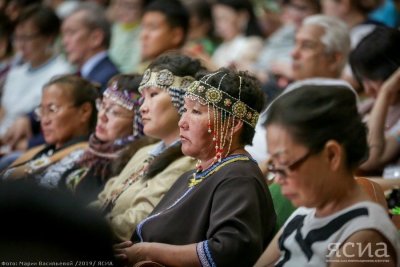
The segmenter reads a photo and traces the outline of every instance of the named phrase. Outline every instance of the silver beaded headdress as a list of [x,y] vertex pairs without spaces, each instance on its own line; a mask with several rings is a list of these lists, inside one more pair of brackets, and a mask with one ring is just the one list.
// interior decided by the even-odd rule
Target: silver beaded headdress
[[133,137],[137,138],[143,135],[143,126],[140,113],[138,108],[140,105],[140,94],[133,91],[129,91],[125,89],[119,90],[117,81],[113,81],[109,87],[104,91],[103,96],[108,98],[119,105],[131,111],[134,110],[135,115],[133,123]]
[[[209,119],[208,128],[208,132],[213,134],[213,141],[215,142],[216,160],[221,160],[224,147],[227,141],[229,143],[227,152],[227,155],[230,151],[234,125],[234,121],[236,118],[240,120],[254,128],[255,128],[257,121],[259,117],[259,113],[240,100],[242,85],[242,77],[238,75],[239,83],[239,96],[237,98],[220,89],[222,82],[227,74],[225,73],[221,78],[218,84],[218,88],[217,88],[207,82],[211,77],[222,72],[215,72],[217,73],[212,73],[205,76],[201,79],[192,83],[187,90],[186,97],[198,101],[204,105],[208,105],[208,115]],[[214,110],[213,120],[214,124],[213,131],[211,128],[210,107]],[[223,120],[228,121],[224,125]],[[232,121],[228,127],[230,119]]]
[[109,98],[113,101],[125,108],[129,110],[133,110],[135,106],[139,106],[139,101],[140,95],[132,91],[131,92],[125,89],[123,90],[118,90],[118,81],[113,81],[110,86],[104,91],[103,96]]
[[147,69],[144,73],[142,80],[139,87],[139,93],[145,88],[152,87],[157,87],[165,90],[171,95],[173,105],[178,109],[178,113],[182,114],[183,110],[184,100],[184,96],[188,87],[195,79],[190,76],[186,76],[182,77],[174,75],[171,71],[165,69],[158,71],[152,71],[151,69]]

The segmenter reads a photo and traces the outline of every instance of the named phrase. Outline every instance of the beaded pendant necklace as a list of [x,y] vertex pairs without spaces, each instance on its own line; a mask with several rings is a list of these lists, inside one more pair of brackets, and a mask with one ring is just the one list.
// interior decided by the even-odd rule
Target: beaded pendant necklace
[[200,169],[193,173],[193,177],[189,180],[188,187],[190,188],[197,185],[203,181],[205,179],[216,172],[221,168],[233,162],[237,161],[250,160],[249,157],[243,154],[237,154],[226,157],[220,161],[217,161],[204,171]]

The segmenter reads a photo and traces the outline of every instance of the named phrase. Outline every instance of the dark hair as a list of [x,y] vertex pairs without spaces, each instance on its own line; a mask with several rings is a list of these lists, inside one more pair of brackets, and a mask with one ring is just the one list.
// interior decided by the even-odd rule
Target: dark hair
[[200,0],[192,0],[187,4],[187,8],[191,17],[197,17],[200,22],[203,23],[209,23],[209,29],[207,33],[207,36],[212,39],[214,39],[213,33],[214,31],[213,27],[214,25],[212,13],[211,5],[208,1]]
[[138,90],[142,77],[142,75],[137,73],[133,73],[131,74],[118,74],[112,77],[108,82],[108,86],[112,85],[115,82],[117,82],[117,90],[120,91],[125,90],[129,92],[133,92],[137,94],[140,94]]
[[200,61],[196,59],[189,57],[178,52],[168,52],[161,55],[157,58],[150,64],[148,68],[154,71],[158,71],[163,69],[167,69],[173,73],[174,75],[183,77],[184,76],[191,76],[196,77],[196,75],[205,70]]
[[102,43],[102,47],[109,48],[111,41],[111,24],[107,18],[106,13],[103,7],[95,3],[91,2],[86,2],[80,4],[68,17],[79,12],[84,12],[85,15],[83,19],[84,26],[90,30],[99,30],[104,33],[104,38]]
[[352,6],[362,13],[366,15],[368,14],[380,6],[386,1],[383,0],[367,0],[369,1],[362,0],[364,1],[356,0],[351,0],[350,3]]
[[275,124],[283,126],[290,134],[293,138],[295,142],[303,145],[309,148],[312,153],[319,153],[323,148],[327,141],[334,140],[341,144],[344,148],[346,155],[346,160],[347,166],[351,169],[355,169],[362,162],[368,158],[367,129],[360,116],[357,109],[355,93],[345,86],[335,85],[302,85],[301,87],[282,95],[269,107],[265,126]]
[[[239,99],[247,105],[259,113],[264,108],[265,102],[265,97],[261,89],[259,81],[255,77],[244,71],[236,71],[226,68],[222,68],[217,70],[214,75],[210,76],[207,80],[207,84],[211,85],[216,88],[218,88],[222,91],[227,93],[234,98]],[[252,140],[255,133],[255,129],[246,123],[243,123],[243,131],[240,140],[243,145],[252,144]],[[242,78],[241,87],[240,86],[240,80],[239,76]],[[221,85],[220,82],[224,75]],[[239,92],[240,87],[241,89]]]
[[156,0],[152,2],[145,8],[144,13],[145,14],[149,12],[157,12],[162,13],[165,17],[168,24],[173,28],[182,28],[184,35],[181,45],[183,45],[186,39],[188,33],[189,25],[189,13],[185,6],[178,0]]
[[[40,261],[44,263],[58,261],[65,262],[81,260],[101,260],[113,266],[114,259],[112,245],[112,233],[107,223],[100,214],[83,206],[68,193],[57,190],[51,190],[47,189],[27,180],[18,179],[13,181],[1,182],[0,187],[0,213],[8,219],[3,221],[0,231],[0,259],[7,261]],[[26,226],[26,218],[29,218],[30,226]],[[88,242],[92,243],[89,247]]]
[[263,34],[261,28],[255,15],[252,3],[250,0],[217,0],[213,3],[227,6],[232,8],[236,11],[238,12],[240,11],[244,11],[248,13],[248,21],[245,33],[246,36],[258,36],[263,37]]
[[383,81],[390,77],[395,70],[400,67],[400,31],[396,29],[379,26],[377,26],[370,34],[366,36],[350,54],[350,62],[353,72],[359,81],[361,81],[365,78],[377,81]]
[[17,26],[28,21],[32,21],[34,25],[38,28],[38,33],[44,36],[53,37],[57,37],[60,31],[60,24],[61,24],[60,20],[54,11],[49,7],[38,5],[32,5],[22,11],[21,15],[18,18],[16,24]]
[[40,0],[12,0],[8,2],[11,2],[16,5],[22,8],[26,7],[33,4],[41,4],[42,1]]
[[[321,0],[308,0],[308,3],[312,5],[315,12],[316,13],[321,13],[322,8],[321,5]],[[281,4],[288,5],[292,4],[292,1],[294,0],[283,0]],[[360,0],[355,0],[358,1]]]
[[12,55],[13,51],[12,43],[11,41],[12,37],[13,27],[11,22],[6,15],[2,12],[0,12],[0,37],[1,39],[5,39],[7,43],[6,51],[5,52],[5,56],[7,56]]
[[43,86],[43,90],[44,90],[51,85],[57,84],[59,85],[66,86],[71,92],[72,97],[74,100],[74,106],[80,106],[86,103],[90,103],[92,108],[92,112],[89,123],[89,130],[93,131],[95,128],[97,120],[97,111],[95,103],[96,100],[99,96],[99,92],[100,88],[95,84],[89,81],[75,75],[68,74],[66,75],[56,76]]

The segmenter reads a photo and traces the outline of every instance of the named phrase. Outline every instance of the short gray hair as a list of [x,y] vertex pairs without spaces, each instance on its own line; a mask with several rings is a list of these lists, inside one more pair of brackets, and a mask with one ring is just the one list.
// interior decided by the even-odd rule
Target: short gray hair
[[102,44],[105,48],[109,48],[111,40],[111,24],[107,18],[105,11],[103,7],[95,3],[91,2],[85,2],[87,3],[82,3],[78,5],[68,17],[79,12],[84,12],[85,16],[84,17],[84,22],[87,28],[91,30],[100,29],[104,34],[104,38]]
[[335,53],[340,52],[343,56],[343,61],[341,65],[344,67],[347,61],[350,51],[351,47],[350,34],[348,26],[344,22],[337,18],[331,16],[323,15],[313,15],[304,19],[302,25],[306,26],[311,25],[319,26],[324,29],[324,34],[321,38],[321,42],[325,45],[327,54]]

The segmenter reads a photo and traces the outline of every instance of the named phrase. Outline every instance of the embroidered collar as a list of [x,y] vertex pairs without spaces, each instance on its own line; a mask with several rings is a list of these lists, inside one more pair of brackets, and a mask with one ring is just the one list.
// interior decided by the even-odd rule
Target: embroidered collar
[[226,165],[227,165],[236,161],[244,161],[251,160],[247,155],[241,154],[234,154],[236,155],[231,155],[227,157],[226,157],[220,161],[218,161],[205,170],[201,171],[194,172],[192,177],[189,181],[188,187],[190,188],[197,185],[203,181],[205,179],[219,170]]

